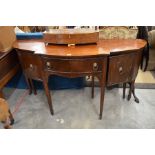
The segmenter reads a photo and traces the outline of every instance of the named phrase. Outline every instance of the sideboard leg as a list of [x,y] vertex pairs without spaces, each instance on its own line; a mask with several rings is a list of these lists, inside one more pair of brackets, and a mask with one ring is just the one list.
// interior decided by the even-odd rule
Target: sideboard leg
[[48,89],[48,84],[46,80],[44,78],[43,83],[45,91],[47,97],[50,110],[51,115],[54,115],[53,106],[52,105],[52,101],[49,88]]
[[32,90],[30,82],[27,76],[25,75],[26,84],[27,84],[29,91],[29,95],[33,94],[32,93]]
[[101,88],[100,92],[101,90],[100,95],[100,111],[99,117],[100,121],[102,118],[103,108],[104,104],[104,100],[105,88],[105,77],[102,75],[103,76],[99,77],[100,83],[100,90]]
[[128,98],[128,102],[131,98],[132,92],[132,85],[129,81],[129,92],[127,100]]
[[31,86],[32,90],[33,90],[35,95],[37,95],[37,92],[33,82],[32,79],[29,79]]
[[126,83],[123,83],[123,100],[125,97],[126,87]]
[[139,99],[138,98],[135,94],[135,81],[133,81],[129,83],[130,87],[129,86],[129,91],[128,100],[130,100],[132,93],[135,100],[136,103],[139,103]]
[[92,75],[92,98],[94,98],[94,75]]
[[133,87],[132,88],[132,93],[136,103],[139,103],[139,100],[135,93],[135,82],[132,82]]

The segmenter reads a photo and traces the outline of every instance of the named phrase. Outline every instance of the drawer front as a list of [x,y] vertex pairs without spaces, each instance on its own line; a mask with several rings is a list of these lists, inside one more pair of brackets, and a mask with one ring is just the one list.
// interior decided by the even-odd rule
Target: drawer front
[[40,57],[36,55],[35,54],[35,57],[33,53],[25,52],[21,52],[19,51],[18,53],[21,65],[23,69],[27,76],[35,79],[41,79],[41,61]]
[[46,71],[56,72],[65,73],[87,73],[98,72],[102,72],[104,63],[104,58],[97,59],[89,58],[74,59],[70,59],[48,58],[43,58],[44,67]]
[[131,79],[132,75],[133,66],[135,62],[136,53],[135,55],[135,53],[131,53],[129,54],[121,55],[117,56],[113,56],[109,57],[108,75],[108,82],[107,80],[108,85],[118,84],[123,82],[127,82]]
[[71,67],[71,71],[74,72],[90,73],[93,73],[102,72],[104,63],[104,59],[86,59],[84,60],[74,60],[70,61]]
[[64,59],[60,59],[48,58],[44,58],[43,56],[43,60],[44,68],[46,71],[51,71],[56,72],[54,71],[61,72],[69,72],[70,70],[70,64],[68,60]]

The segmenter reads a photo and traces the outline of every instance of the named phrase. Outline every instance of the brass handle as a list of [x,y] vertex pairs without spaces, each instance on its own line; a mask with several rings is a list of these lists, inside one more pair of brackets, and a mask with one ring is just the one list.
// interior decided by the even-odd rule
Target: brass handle
[[50,62],[47,62],[46,65],[48,69],[51,69],[51,65]]
[[30,69],[33,70],[34,68],[34,67],[31,63],[30,65]]
[[96,71],[98,70],[98,65],[95,61],[95,63],[93,63],[93,70]]
[[122,73],[123,69],[123,67],[121,65],[119,68],[119,72]]

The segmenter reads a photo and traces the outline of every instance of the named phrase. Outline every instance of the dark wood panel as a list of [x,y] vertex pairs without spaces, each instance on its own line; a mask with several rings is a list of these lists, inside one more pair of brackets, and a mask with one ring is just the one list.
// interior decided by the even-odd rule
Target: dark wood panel
[[136,52],[135,50],[135,52],[127,54],[125,54],[114,56],[110,56],[109,58],[108,75],[107,84],[110,85],[122,83],[131,81],[131,79],[135,79],[137,75],[140,61],[140,52]]
[[30,51],[19,50],[17,51],[18,53],[19,59],[23,70],[26,75],[31,78],[36,79],[42,79],[41,73],[42,69],[42,64],[40,56],[36,55],[35,56],[33,50],[32,52]]
[[16,64],[18,64],[18,59],[17,55],[15,51],[12,51],[10,52],[1,59],[0,60],[0,79],[2,79],[11,69],[15,67]]

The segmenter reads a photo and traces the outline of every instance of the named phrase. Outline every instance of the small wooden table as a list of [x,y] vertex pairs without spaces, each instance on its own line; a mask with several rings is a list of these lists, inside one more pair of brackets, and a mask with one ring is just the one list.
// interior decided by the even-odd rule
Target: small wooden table
[[[106,85],[111,85],[119,83],[127,84],[125,83],[131,83],[131,92],[135,91],[134,90],[134,82],[138,72],[138,68],[140,63],[141,57],[141,51],[147,43],[143,40],[136,39],[138,40],[99,40],[97,44],[89,45],[70,46],[62,45],[51,45],[45,46],[43,40],[33,41],[34,40],[24,41],[16,41],[14,44],[14,48],[17,50],[22,67],[28,84],[31,91],[34,89],[31,79],[39,80],[43,82],[50,109],[51,114],[54,114],[50,92],[48,86],[48,79],[50,75],[57,75],[71,78],[76,77],[80,77],[88,75],[92,75],[93,79],[95,75],[99,79],[100,83],[101,92],[100,97],[100,108],[99,119],[101,119],[103,110],[104,98],[104,90]],[[93,89],[92,90],[92,98],[94,95],[94,79],[92,82]]]

